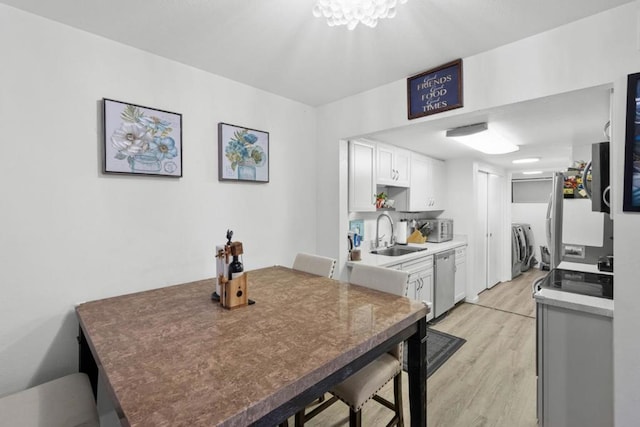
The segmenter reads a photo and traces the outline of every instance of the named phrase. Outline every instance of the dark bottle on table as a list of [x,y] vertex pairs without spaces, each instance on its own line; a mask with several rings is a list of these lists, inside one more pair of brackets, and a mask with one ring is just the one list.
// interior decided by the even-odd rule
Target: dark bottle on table
[[243,272],[243,265],[241,261],[240,263],[239,256],[234,254],[232,262],[229,265],[228,272],[229,270],[229,280],[232,280],[242,276]]

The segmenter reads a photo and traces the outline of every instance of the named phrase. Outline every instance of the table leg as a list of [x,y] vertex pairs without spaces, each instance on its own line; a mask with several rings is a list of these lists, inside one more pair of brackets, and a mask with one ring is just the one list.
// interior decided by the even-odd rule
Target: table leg
[[427,423],[426,398],[426,381],[427,377],[426,366],[426,318],[422,317],[417,323],[418,327],[418,331],[408,338],[408,364],[409,396],[411,423],[411,427],[426,427]]
[[90,348],[87,342],[81,327],[79,327],[78,344],[79,342],[79,371],[88,375],[91,385],[95,400],[97,400],[98,368]]

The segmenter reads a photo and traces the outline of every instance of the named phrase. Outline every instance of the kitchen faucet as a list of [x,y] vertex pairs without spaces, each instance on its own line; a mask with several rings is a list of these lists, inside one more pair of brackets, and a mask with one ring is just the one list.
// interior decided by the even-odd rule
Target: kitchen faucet
[[384,217],[388,218],[391,228],[391,236],[389,240],[389,246],[393,246],[395,238],[394,235],[394,225],[392,219],[389,215],[385,213],[381,213],[378,217],[376,221],[376,236],[375,245],[377,248],[381,240],[384,235],[381,237],[379,237],[379,223],[381,218]]

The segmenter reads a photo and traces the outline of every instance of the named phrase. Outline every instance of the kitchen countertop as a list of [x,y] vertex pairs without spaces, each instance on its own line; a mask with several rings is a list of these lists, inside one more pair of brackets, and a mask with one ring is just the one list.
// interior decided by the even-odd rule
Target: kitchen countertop
[[613,272],[599,271],[597,265],[593,264],[589,264],[573,262],[569,262],[563,261],[558,266],[558,268],[562,269],[582,272],[591,273],[603,274],[608,275],[613,275]]
[[388,267],[430,255],[436,254],[444,251],[467,245],[467,241],[461,238],[457,238],[450,241],[439,243],[427,242],[422,244],[410,243],[405,246],[426,248],[427,249],[400,256],[389,256],[373,254],[360,247],[361,251],[361,261],[347,261],[347,268],[359,263],[369,265],[383,267]]
[[[614,301],[609,299],[560,291],[558,290],[544,288],[535,292],[534,297],[537,302],[550,305],[608,317],[613,317],[614,307]],[[614,273],[598,271],[597,266],[582,263],[566,262],[561,262],[557,268],[568,270],[609,275]]]
[[555,306],[613,318],[614,306],[614,301],[609,299],[602,298],[548,289],[541,289],[534,294],[535,300],[539,303]]

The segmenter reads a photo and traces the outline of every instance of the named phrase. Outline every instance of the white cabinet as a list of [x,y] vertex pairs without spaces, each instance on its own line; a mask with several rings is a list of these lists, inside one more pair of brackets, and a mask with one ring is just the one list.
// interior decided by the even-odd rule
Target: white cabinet
[[429,158],[425,156],[414,153],[411,154],[411,184],[408,196],[408,211],[420,211],[429,210],[430,204],[428,187],[431,179]]
[[446,184],[445,179],[446,170],[444,161],[435,159],[416,153],[412,152],[410,156],[410,188],[402,194],[393,194],[396,198],[396,206],[398,210],[413,211],[432,211],[445,209],[445,197],[446,193],[444,190]]
[[394,146],[377,143],[377,184],[380,185],[402,187],[409,187],[410,181],[410,151],[399,148]]
[[430,175],[429,188],[427,188],[430,210],[444,210],[446,193],[445,189],[446,183],[446,175],[445,162],[441,160],[429,158],[429,162],[430,170],[431,170]]
[[466,246],[457,248],[456,247],[455,254],[455,268],[454,293],[455,297],[454,300],[456,303],[462,300],[466,297],[466,284],[467,278],[466,255]]
[[614,426],[613,379],[613,318],[606,316],[556,306],[537,300],[536,326],[537,330],[537,410],[539,427],[572,426],[589,427]]
[[[402,263],[401,269],[409,273],[409,281],[407,293],[407,297],[420,301],[433,302],[433,255],[423,257]],[[426,316],[427,322],[433,318],[433,306],[432,311]]]
[[376,144],[365,141],[349,141],[349,192],[348,197],[349,211],[353,212],[360,211],[376,211],[375,205],[374,196],[376,190]]

